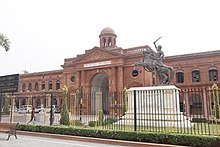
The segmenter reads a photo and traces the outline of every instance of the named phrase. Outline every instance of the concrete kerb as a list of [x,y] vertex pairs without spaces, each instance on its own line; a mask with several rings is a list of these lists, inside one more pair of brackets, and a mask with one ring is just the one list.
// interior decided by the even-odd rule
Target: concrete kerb
[[138,142],[129,141],[117,140],[105,139],[99,138],[87,137],[77,136],[63,135],[59,134],[41,133],[35,132],[21,131],[17,131],[18,137],[19,140],[19,134],[21,135],[41,137],[49,138],[62,139],[78,141],[90,142],[101,143],[116,145],[130,146],[141,147],[187,147],[185,146],[179,146],[175,145],[161,144],[150,143]]

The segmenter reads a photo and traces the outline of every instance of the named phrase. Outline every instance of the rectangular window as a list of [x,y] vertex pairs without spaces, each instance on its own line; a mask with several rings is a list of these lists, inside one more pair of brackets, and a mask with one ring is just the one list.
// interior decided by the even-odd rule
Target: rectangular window
[[56,83],[56,90],[59,90],[60,88],[60,82],[58,80]]
[[49,90],[52,90],[52,82],[50,80],[49,85]]
[[196,71],[193,71],[192,74],[192,82],[200,82],[200,73],[197,69]]
[[177,73],[176,74],[176,82],[179,83],[184,83],[184,73],[183,72],[179,72]]
[[35,83],[35,87],[34,90],[37,91],[38,91],[38,83]]
[[218,73],[216,69],[212,69],[214,70],[209,70],[209,81],[218,81]]
[[45,83],[43,81],[42,86],[42,90],[45,90]]

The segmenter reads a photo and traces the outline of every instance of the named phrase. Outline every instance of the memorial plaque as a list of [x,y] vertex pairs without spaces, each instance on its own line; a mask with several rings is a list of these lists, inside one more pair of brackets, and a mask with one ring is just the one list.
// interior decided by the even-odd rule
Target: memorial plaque
[[16,74],[12,75],[0,76],[0,93],[7,93],[18,92],[19,86],[19,74]]

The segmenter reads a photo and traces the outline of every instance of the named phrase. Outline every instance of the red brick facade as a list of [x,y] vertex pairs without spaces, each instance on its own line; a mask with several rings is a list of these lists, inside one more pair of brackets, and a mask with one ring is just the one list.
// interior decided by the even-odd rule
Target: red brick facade
[[[25,74],[20,75],[20,91],[16,93],[17,101],[17,106],[20,106],[24,104],[32,104],[36,107],[40,103],[47,106],[47,93],[55,92],[58,96],[56,98],[56,105],[60,105],[62,98],[62,88],[65,84],[69,89],[69,95],[76,93],[77,90],[81,90],[84,93],[88,93],[102,91],[108,92],[123,91],[124,87],[128,88],[136,86],[149,86],[153,85],[155,81],[155,77],[152,73],[148,72],[141,67],[137,68],[138,74],[136,77],[132,76],[132,72],[134,68],[132,64],[143,59],[143,51],[147,46],[142,46],[125,49],[116,46],[116,40],[117,36],[112,28],[104,28],[99,35],[100,39],[100,47],[95,47],[90,50],[86,50],[85,54],[70,58],[65,59],[62,66],[63,70],[59,70]],[[213,69],[216,71],[220,68],[220,51],[207,52],[167,57],[162,61],[167,65],[174,67],[175,73],[174,78],[172,82],[179,88],[208,87],[214,83],[212,82],[219,82],[218,78],[219,76],[217,72],[217,80],[210,81],[210,70]],[[183,73],[183,79],[177,82],[177,73]],[[32,91],[28,90],[29,83],[32,83]],[[195,82],[192,78],[194,76],[195,80],[199,75],[199,80]],[[38,90],[35,89],[35,83],[38,83]],[[45,88],[42,89],[42,83],[45,82]],[[21,90],[25,84],[26,89]],[[70,103],[68,107],[72,107]],[[194,75],[193,71],[196,71]]]

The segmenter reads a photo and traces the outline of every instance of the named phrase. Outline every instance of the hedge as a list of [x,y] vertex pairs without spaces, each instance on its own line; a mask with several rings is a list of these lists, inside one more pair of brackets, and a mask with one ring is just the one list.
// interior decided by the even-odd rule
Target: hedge
[[168,144],[177,145],[181,145],[199,147],[208,147],[212,144],[218,141],[220,141],[220,136],[202,136],[198,135],[178,134],[167,133],[149,132],[142,132],[128,131],[106,130],[97,130],[89,128],[77,128],[69,126],[49,126],[31,125],[27,125],[19,124],[17,128],[18,130],[25,131],[37,132],[48,133],[57,134],[70,135],[77,136],[94,137],[99,138],[114,139],[132,141],[142,142],[157,143]]

